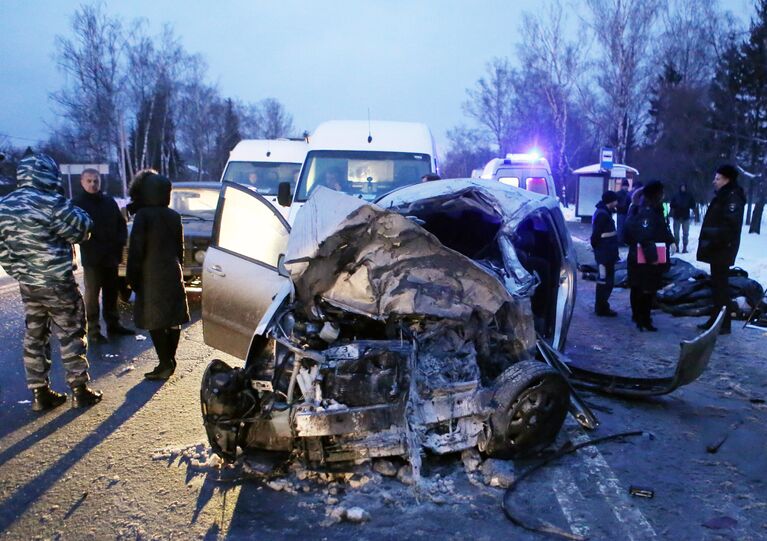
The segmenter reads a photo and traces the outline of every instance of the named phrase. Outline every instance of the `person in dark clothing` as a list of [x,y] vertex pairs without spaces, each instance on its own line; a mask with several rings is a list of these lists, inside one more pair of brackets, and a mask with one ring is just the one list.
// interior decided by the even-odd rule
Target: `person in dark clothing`
[[[637,181],[634,188],[630,193],[630,203],[627,215],[627,219],[637,214],[641,205],[643,188],[642,183]],[[637,306],[639,306],[641,302],[639,298],[641,289],[630,286],[630,305],[632,316],[632,321],[637,322]],[[625,237],[625,226],[624,229],[624,244],[628,242]]]
[[604,192],[592,218],[592,231],[590,241],[599,270],[596,288],[595,313],[598,316],[616,317],[618,313],[610,308],[609,298],[614,286],[615,264],[618,260],[618,239],[615,225],[612,218],[612,214],[618,205],[618,198],[615,192],[609,190]]
[[94,223],[91,237],[80,244],[84,276],[85,292],[84,296],[89,343],[104,343],[107,339],[101,334],[100,324],[99,294],[102,295],[103,315],[109,336],[135,334],[133,330],[123,327],[120,323],[117,305],[118,287],[118,267],[122,259],[123,249],[127,239],[127,229],[125,220],[114,199],[101,192],[101,180],[99,172],[95,169],[85,169],[81,175],[81,183],[84,193],[74,199],[73,203],[87,212]]
[[[666,253],[670,255],[670,246],[675,241],[663,214],[663,184],[659,181],[652,181],[641,190],[640,204],[630,211],[626,223],[626,240],[629,246],[628,261],[628,278],[631,289],[631,296],[633,316],[639,330],[657,331],[651,320],[651,309],[656,292],[660,288],[662,274],[668,267],[668,256],[664,264],[659,263],[659,256],[656,243],[666,244]],[[641,249],[647,263],[638,263],[638,249]]]
[[710,263],[711,284],[714,304],[711,315],[705,323],[698,325],[699,329],[708,329],[713,325],[722,307],[728,308],[719,334],[729,334],[731,330],[731,316],[729,308],[730,300],[728,277],[729,267],[734,264],[738,252],[746,198],[744,191],[737,183],[738,173],[734,166],[726,164],[717,168],[713,183],[715,194],[707,209],[701,229],[696,257],[698,261]]
[[629,179],[623,179],[621,183],[620,189],[616,192],[617,200],[616,214],[617,220],[617,236],[619,245],[625,244],[623,237],[624,226],[631,200],[630,194],[628,190],[629,186]]
[[687,186],[683,183],[680,187],[678,192],[673,196],[670,202],[670,214],[673,221],[673,232],[677,249],[680,247],[680,226],[682,230],[682,253],[687,253],[687,249],[689,237],[689,232],[690,222],[695,205],[695,201],[691,194],[687,190]]
[[148,379],[167,379],[174,373],[176,366],[176,352],[180,336],[180,326],[190,320],[182,275],[183,247],[182,221],[178,213],[168,207],[170,201],[171,185],[169,180],[152,170],[146,170],[138,173],[131,186],[129,212],[135,213],[130,239],[127,266],[127,278],[136,295],[134,318],[137,328],[148,329],[160,363],[150,372],[143,374]]

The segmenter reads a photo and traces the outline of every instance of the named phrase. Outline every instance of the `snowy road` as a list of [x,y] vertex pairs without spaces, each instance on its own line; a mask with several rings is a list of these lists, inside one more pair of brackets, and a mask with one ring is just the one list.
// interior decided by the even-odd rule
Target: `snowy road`
[[[0,286],[0,368],[0,530],[4,539],[390,539],[543,539],[538,535],[520,530],[505,519],[499,505],[504,491],[481,484],[479,473],[466,474],[458,456],[428,457],[424,467],[424,489],[417,499],[411,487],[360,466],[346,483],[311,480],[300,469],[267,484],[242,467],[219,470],[210,465],[199,409],[199,383],[206,364],[216,353],[203,344],[198,305],[193,305],[194,321],[183,331],[177,374],[166,384],[144,381],[141,374],[155,364],[148,342],[128,337],[89,352],[96,387],[106,391],[103,403],[79,413],[65,407],[41,416],[31,414],[26,399],[20,359],[23,322],[16,288]],[[758,539],[767,535],[767,507],[764,480],[767,469],[767,374],[764,335],[735,326],[732,336],[721,339],[710,369],[700,381],[666,398],[629,402],[585,394],[603,424],[594,434],[586,434],[570,421],[559,436],[562,443],[633,429],[647,430],[654,435],[582,450],[539,472],[521,485],[513,502],[522,516],[544,519],[590,539]],[[580,281],[577,314],[571,330],[568,353],[579,360],[630,372],[660,373],[669,369],[680,339],[692,336],[695,319],[675,319],[662,314],[657,317],[661,331],[654,335],[636,332],[627,315],[627,291],[615,291],[614,304],[622,314],[615,321],[593,317],[593,283]],[[328,515],[340,506],[360,506],[372,516],[366,524],[334,523]],[[648,486],[656,492],[653,499],[637,498],[628,494],[630,485]],[[56,358],[53,386],[65,389]],[[716,454],[707,453],[705,447],[728,436]],[[516,463],[518,471],[529,463]]]

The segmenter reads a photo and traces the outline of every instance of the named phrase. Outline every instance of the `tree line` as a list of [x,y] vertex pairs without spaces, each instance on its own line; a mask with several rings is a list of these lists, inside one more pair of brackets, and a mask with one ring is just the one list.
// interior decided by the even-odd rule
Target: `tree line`
[[[573,169],[596,162],[600,146],[614,147],[616,161],[637,167],[643,179],[658,178],[670,185],[669,195],[684,182],[699,202],[710,197],[712,171],[721,161],[732,161],[757,177],[744,176],[751,201],[763,199],[761,176],[767,153],[767,0],[755,0],[755,13],[746,29],[715,0],[582,0],[566,6],[561,0],[548,0],[534,13],[525,13],[521,22],[515,58],[492,58],[483,76],[467,92],[463,109],[468,122],[448,131],[449,148],[444,163],[446,176],[468,176],[490,158],[535,147],[548,156],[558,188],[571,183]],[[567,198],[575,197],[571,188]]]
[[[51,95],[60,120],[40,147],[61,163],[117,163],[117,175],[126,184],[138,170],[151,167],[174,180],[218,180],[231,150],[242,138],[278,138],[293,135],[293,119],[277,99],[265,98],[253,104],[223,96],[217,86],[207,81],[207,65],[201,56],[186,51],[171,26],[165,25],[158,35],[150,35],[147,20],[141,19],[127,23],[120,18],[107,14],[102,3],[81,6],[73,15],[69,36],[56,36],[56,61],[66,83]],[[4,166],[8,171],[23,150],[3,145],[10,158]]]

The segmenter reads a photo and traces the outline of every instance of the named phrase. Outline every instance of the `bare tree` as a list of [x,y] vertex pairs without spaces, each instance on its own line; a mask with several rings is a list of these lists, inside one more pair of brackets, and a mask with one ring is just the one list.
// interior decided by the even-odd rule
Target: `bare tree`
[[641,121],[641,115],[647,103],[644,99],[652,74],[650,48],[655,35],[655,23],[659,16],[663,3],[659,0],[584,0],[589,12],[589,27],[601,49],[601,56],[596,75],[596,79],[605,99],[605,123],[603,127],[608,137],[614,137],[616,160],[624,161],[632,132]]
[[[128,71],[130,75],[126,83],[128,105],[135,113],[135,122],[132,128],[132,139],[128,145],[133,151],[127,156],[130,170],[137,170],[152,166],[158,168],[162,174],[170,175],[171,161],[175,152],[175,120],[173,116],[178,107],[177,101],[186,77],[194,73],[195,66],[202,61],[198,57],[187,53],[169,25],[165,25],[160,35],[154,39],[146,34],[146,20],[134,21],[128,48]],[[128,126],[122,123],[124,133]]]
[[293,129],[292,115],[288,114],[283,105],[276,98],[266,98],[260,102],[262,134],[264,138],[271,139],[289,136]]
[[474,89],[467,90],[468,99],[463,103],[464,113],[473,118],[491,134],[501,154],[505,155],[510,149],[513,129],[514,109],[513,101],[514,97],[513,72],[508,60],[504,58],[497,58],[487,65],[487,76],[479,79]]
[[206,84],[204,80],[206,66],[201,62],[195,66],[183,87],[179,101],[180,103],[178,128],[181,142],[192,157],[198,181],[212,174],[215,166],[213,162],[216,148],[216,138],[223,110],[221,98],[216,87]]
[[254,139],[271,139],[290,136],[294,129],[292,117],[278,100],[274,98],[266,98],[255,104],[238,103],[236,108],[240,121],[240,127],[243,137]]
[[57,37],[58,65],[68,78],[68,86],[50,96],[61,108],[63,116],[76,134],[80,150],[88,160],[108,160],[117,158],[118,132],[118,96],[123,80],[121,66],[124,40],[121,20],[107,16],[102,4],[83,5],[73,16],[71,24],[73,35],[71,39]]
[[575,98],[575,88],[581,74],[584,50],[584,42],[568,41],[565,34],[567,22],[564,8],[560,0],[554,0],[536,14],[524,13],[521,26],[522,40],[518,47],[522,63],[534,72],[535,78],[548,106],[553,124],[554,177],[560,187],[568,168],[567,161],[568,122],[571,105]]
[[662,29],[656,47],[657,64],[661,65],[665,62],[672,62],[675,69],[681,76],[683,81],[689,85],[708,85],[714,75],[717,65],[733,39],[733,29],[737,28],[730,14],[722,11],[718,0],[671,0],[661,14]]
[[439,173],[445,178],[455,178],[470,177],[474,169],[482,168],[494,155],[485,137],[477,129],[470,129],[464,126],[459,126],[447,131],[449,146]]

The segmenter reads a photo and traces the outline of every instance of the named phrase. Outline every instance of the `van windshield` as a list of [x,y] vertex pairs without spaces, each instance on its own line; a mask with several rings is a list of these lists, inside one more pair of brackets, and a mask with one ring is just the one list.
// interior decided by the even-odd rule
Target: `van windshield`
[[301,167],[301,163],[259,162],[233,161],[228,163],[222,180],[254,186],[260,194],[277,196],[278,187],[281,182],[290,182],[291,190],[295,188],[297,178]]
[[309,152],[301,176],[295,200],[301,202],[305,201],[316,187],[321,185],[371,201],[384,194],[401,187],[419,183],[423,175],[431,172],[431,158],[428,154],[376,151],[358,151],[324,150]]

